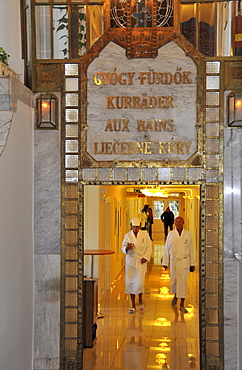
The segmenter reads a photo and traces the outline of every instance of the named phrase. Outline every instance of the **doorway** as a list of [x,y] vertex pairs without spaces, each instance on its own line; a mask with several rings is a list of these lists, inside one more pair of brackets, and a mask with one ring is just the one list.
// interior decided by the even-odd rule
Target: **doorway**
[[[223,362],[223,266],[222,262],[223,244],[223,207],[221,195],[222,191],[222,184],[198,182],[187,183],[161,184],[165,187],[181,187],[188,190],[184,196],[185,208],[191,215],[185,222],[186,228],[196,230],[194,243],[198,249],[196,255],[197,259],[199,282],[199,324],[200,336],[201,364],[211,364],[218,368],[222,368]],[[84,266],[88,268],[89,261],[83,261],[84,253],[87,246],[84,241],[84,232],[86,237],[88,230],[91,235],[92,248],[98,248],[99,244],[94,245],[93,239],[99,237],[99,233],[103,234],[103,228],[98,229],[93,228],[100,223],[93,223],[93,219],[97,217],[96,213],[92,211],[91,202],[87,205],[92,215],[86,231],[84,208],[84,191],[90,186],[96,189],[95,199],[90,191],[90,197],[93,202],[103,207],[107,194],[104,188],[101,193],[102,186],[106,186],[106,189],[113,191],[113,196],[122,200],[121,219],[127,214],[126,200],[127,188],[146,187],[143,183],[137,182],[120,183],[92,181],[90,179],[78,184],[65,184],[65,193],[63,212],[65,220],[63,224],[62,283],[62,313],[64,318],[61,322],[62,354],[61,362],[65,363],[65,357],[68,365],[73,366],[82,362],[82,331],[83,313],[82,309],[83,297],[83,286]],[[117,258],[117,254],[105,257],[110,259],[110,265],[116,267],[115,276],[124,265],[122,258]],[[126,216],[120,224],[120,237],[129,227],[129,221]],[[113,220],[110,229],[112,231],[110,244],[119,251],[120,248],[112,228]],[[189,188],[198,185],[198,193],[192,201]],[[102,257],[96,257],[95,265],[100,265]],[[110,214],[113,218],[113,201],[110,205]],[[70,319],[70,313],[75,313],[76,320]],[[133,197],[139,198],[143,196],[132,193]]]
[[[185,228],[189,230],[192,234],[194,247],[195,260],[199,271],[200,229],[200,186],[196,185],[185,186],[183,185],[176,185],[162,186],[162,190],[166,192],[166,197],[155,196],[156,187],[152,187],[153,191],[153,196],[147,196],[142,193],[144,186],[139,185],[130,187],[129,185],[84,185],[84,249],[112,249],[115,253],[111,256],[105,256],[95,257],[94,272],[94,276],[99,278],[99,295],[100,299],[106,291],[111,289],[112,281],[116,280],[117,274],[124,268],[124,256],[121,252],[121,245],[124,234],[130,230],[130,221],[132,217],[139,217],[142,221],[142,211],[145,205],[149,205],[152,211],[153,216],[152,231],[152,238],[155,242],[164,246],[165,241],[163,224],[160,218],[162,212],[169,206],[174,213],[175,217],[179,215],[183,217],[185,222]],[[90,277],[90,256],[84,256],[84,274]]]
[[[161,266],[161,257],[165,242],[163,225],[160,217],[162,212],[169,206],[176,216],[182,216],[185,221],[185,228],[189,229],[193,236],[194,248],[196,264],[196,273],[191,276],[189,284],[192,286],[192,292],[193,298],[197,303],[196,308],[192,305],[188,315],[187,326],[192,317],[193,326],[195,322],[195,331],[199,334],[199,277],[200,229],[200,186],[196,185],[187,186],[181,185],[174,185],[163,187],[168,194],[168,197],[152,196],[144,196],[142,192],[142,186],[114,185],[84,185],[84,242],[85,248],[89,246],[93,249],[97,248],[104,249],[113,249],[116,254],[104,257],[96,257],[95,261],[94,274],[98,279],[98,298],[101,312],[103,308],[103,302],[108,293],[112,296],[113,291],[120,282],[120,277],[124,267],[125,261],[125,256],[120,252],[123,235],[131,228],[129,223],[131,218],[137,216],[141,217],[142,211],[146,203],[150,206],[153,212],[153,227],[152,231],[153,241],[152,268],[149,269],[150,275],[149,280],[157,279],[149,286],[154,285],[146,291],[147,301],[147,305],[152,302],[148,295],[153,295],[159,283],[161,287],[161,296],[165,291],[166,297],[160,299],[159,304],[165,300],[168,310],[170,309],[169,282],[165,281]],[[185,326],[185,322],[175,321],[171,320],[171,326],[177,328],[181,325]],[[84,262],[84,270],[87,275],[90,262],[86,255]],[[195,338],[189,345],[192,349],[195,342]],[[90,224],[92,224],[91,233],[89,232],[90,228]],[[191,348],[188,353],[193,353]],[[94,235],[94,230],[96,230],[96,235]],[[182,338],[184,344],[186,341]],[[102,322],[100,325],[103,328]],[[105,341],[105,334],[103,337]]]

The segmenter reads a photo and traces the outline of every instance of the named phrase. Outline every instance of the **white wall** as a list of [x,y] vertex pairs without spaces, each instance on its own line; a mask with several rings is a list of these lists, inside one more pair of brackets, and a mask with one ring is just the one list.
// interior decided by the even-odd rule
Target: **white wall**
[[14,115],[6,146],[0,158],[0,273],[0,369],[14,370],[21,369],[28,370],[32,369],[33,322],[33,212],[32,208],[33,200],[33,138],[32,109],[18,100],[17,111]]
[[[88,186],[85,186],[84,193],[84,249],[99,249],[99,186],[92,185]],[[91,271],[90,264],[91,256],[84,256],[84,275],[90,276]],[[95,263],[96,259],[100,257],[94,256],[94,269],[93,273],[96,278],[98,275],[98,263]]]
[[24,64],[22,57],[21,29],[20,6],[20,0],[0,0],[0,47],[3,47],[4,49],[10,56],[8,60],[9,64],[9,67],[13,70],[19,75],[19,79],[23,82]]

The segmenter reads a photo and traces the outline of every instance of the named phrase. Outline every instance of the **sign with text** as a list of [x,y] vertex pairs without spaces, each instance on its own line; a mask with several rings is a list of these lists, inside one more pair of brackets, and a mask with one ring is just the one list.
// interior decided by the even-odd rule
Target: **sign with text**
[[125,55],[125,50],[112,42],[101,51],[98,58],[94,59],[87,70],[87,152],[97,161],[133,161],[142,160],[146,161],[177,160],[186,160],[197,151],[196,110],[197,72],[196,66],[190,57],[186,56],[184,51],[172,41],[159,49],[158,56],[154,59],[128,59]]

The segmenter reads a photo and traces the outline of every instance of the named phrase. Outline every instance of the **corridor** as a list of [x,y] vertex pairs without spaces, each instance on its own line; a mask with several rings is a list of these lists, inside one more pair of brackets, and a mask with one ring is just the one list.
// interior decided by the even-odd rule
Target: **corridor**
[[179,299],[176,307],[171,305],[172,297],[169,293],[169,274],[163,270],[160,261],[164,246],[153,241],[153,258],[149,264],[146,279],[144,299],[145,305],[144,311],[139,311],[137,306],[136,314],[129,314],[130,302],[129,296],[125,294],[125,279],[123,271],[113,283],[110,291],[106,293],[104,299],[100,303],[99,312],[103,313],[105,317],[97,319],[97,332],[92,348],[84,348],[83,357],[83,370],[126,370],[167,369],[176,370],[199,369],[199,307],[198,284],[198,269],[193,273],[189,273],[189,282],[188,295],[185,302],[188,313],[182,315],[179,309]]

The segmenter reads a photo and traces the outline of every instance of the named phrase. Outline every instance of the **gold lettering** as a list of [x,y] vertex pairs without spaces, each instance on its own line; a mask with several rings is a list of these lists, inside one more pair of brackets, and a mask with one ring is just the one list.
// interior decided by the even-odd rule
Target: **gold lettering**
[[145,143],[144,148],[144,154],[149,154],[147,155],[152,154],[150,146],[151,146],[151,142],[145,142],[144,145]]
[[149,100],[149,108],[155,108],[157,105],[157,98],[153,96],[151,96]]
[[146,131],[150,130],[153,131],[153,125],[151,119],[148,119],[148,122],[146,127]]
[[107,109],[114,109],[115,107],[113,101],[113,99],[116,97],[112,96],[107,96]]
[[123,98],[125,98],[124,108],[132,108],[132,97],[127,96]]
[[137,130],[140,131],[144,131],[145,130],[145,126],[143,125],[145,125],[145,121],[142,119],[138,119],[137,122]]
[[158,96],[158,108],[165,108],[166,106],[167,105],[163,105],[165,104],[164,101],[166,97],[164,96]]
[[177,142],[173,144],[176,145],[176,153],[179,154],[184,154],[183,148],[184,144],[185,143],[180,142]]
[[127,73],[121,73],[119,76],[119,83],[122,85],[126,85],[127,81],[127,80],[122,77],[127,75],[125,74]]
[[113,131],[112,124],[110,119],[109,118],[106,124],[105,131]]
[[129,133],[130,130],[128,126],[129,120],[130,119],[122,119],[123,127],[121,131],[128,131]]
[[174,129],[174,125],[172,124],[173,120],[174,119],[165,120],[167,119],[161,120],[163,119],[153,119],[155,120],[148,119],[146,123],[144,119],[137,119],[137,131],[173,131]]
[[135,144],[134,142],[129,142],[128,145],[128,154],[132,154],[136,153],[136,149]]
[[186,150],[186,154],[190,154],[190,149],[192,142],[184,142],[184,143]]
[[111,73],[104,73],[100,74],[103,75],[104,79],[104,85],[108,85],[108,78],[110,74]]
[[121,143],[120,154],[128,154],[128,150],[127,146],[128,148],[128,143],[123,142]]
[[136,72],[123,72],[119,74],[115,72],[111,73],[101,73],[99,72],[94,74],[93,79],[95,85],[108,85],[109,83],[113,85],[115,85],[119,83],[122,85],[126,85],[128,83],[129,85],[133,85],[134,75],[135,77]]
[[159,72],[156,72],[156,84],[163,84],[163,73]]
[[168,121],[164,120],[158,120],[159,122],[159,131],[161,131],[161,127],[165,132],[167,129],[166,122]]
[[167,142],[159,142],[159,154],[166,154],[167,153],[167,149],[166,151],[165,146],[167,143]]
[[174,108],[174,106],[172,102],[173,102],[173,97],[171,96],[166,96],[166,108],[170,108],[168,107]]
[[173,119],[169,119],[167,120],[167,124],[168,128],[167,126],[167,131],[174,131],[174,127],[173,123],[172,125]]
[[94,142],[94,154],[100,154],[98,151],[98,143],[96,142]]
[[173,75],[169,72],[164,72],[164,79],[165,77],[164,82],[164,84],[171,84],[173,80]]
[[108,119],[106,124],[105,131],[130,131],[129,126],[128,128],[129,119],[113,119],[113,122],[111,122],[111,119]]
[[147,73],[145,72],[140,72],[140,83],[141,85],[145,83],[144,82],[147,78]]
[[190,83],[188,84],[192,83],[192,82],[189,77],[189,75],[191,72],[192,71],[185,72],[187,71],[183,71],[183,84]]
[[102,82],[101,78],[97,77],[101,74],[100,73],[96,73],[93,78],[94,84],[99,85],[103,84],[102,83]]
[[133,108],[136,109],[140,108],[142,109],[163,108],[174,108],[173,101],[174,98],[171,96],[157,96],[159,97],[152,96],[146,97],[148,96],[141,96],[143,97],[135,96],[107,96],[107,109],[129,109]]
[[118,74],[116,73],[111,73],[110,76],[110,82],[112,85],[116,85],[118,81]]
[[[94,142],[94,154],[102,154],[104,155],[109,154],[121,155],[140,154],[149,155],[153,154],[151,147],[152,142],[149,141],[145,142],[119,142],[118,140],[114,140],[114,142]],[[162,155],[165,154],[179,154],[181,155],[186,154],[190,154],[190,149],[192,142],[170,141],[172,142],[159,142],[159,149],[158,153]]]
[[114,119],[113,122],[114,127],[114,131],[120,131],[121,127],[121,120],[119,119]]
[[[147,72],[139,72],[139,81],[140,85],[144,85],[146,82],[148,85],[161,84],[172,84],[170,83],[179,84],[188,84],[192,83],[191,76],[191,71],[182,71],[182,67],[177,67],[176,73],[172,73],[168,71],[162,72],[157,72],[151,69]],[[104,85],[109,85],[107,84],[116,85],[119,83],[121,85],[133,85],[136,72],[123,72],[119,73],[113,72],[112,73],[108,72],[107,73],[103,72],[98,72],[93,75],[94,84],[98,86],[103,84]]]
[[147,97],[143,97],[142,100],[141,104],[141,108],[148,108]]
[[124,108],[123,107],[123,102],[125,97],[116,97],[116,105],[118,109]]
[[106,146],[106,153],[104,154],[112,154],[112,143],[110,142],[104,143],[106,144],[105,148]]
[[133,108],[140,108],[140,97],[136,96],[134,96],[133,99]]
[[129,82],[128,83],[129,85],[133,85],[133,80],[136,73],[134,72],[128,72],[127,74],[129,78]]

